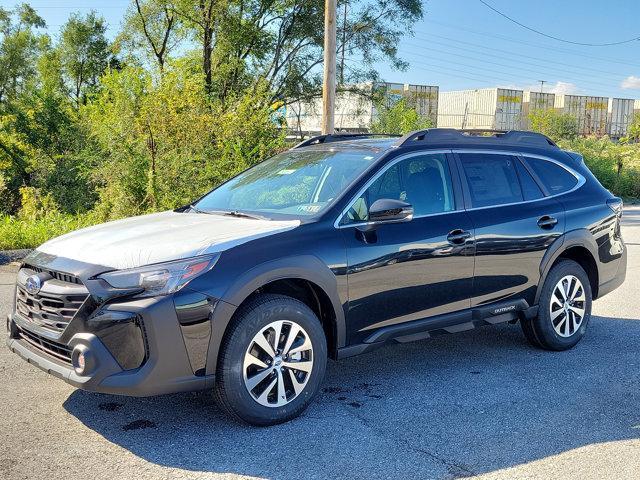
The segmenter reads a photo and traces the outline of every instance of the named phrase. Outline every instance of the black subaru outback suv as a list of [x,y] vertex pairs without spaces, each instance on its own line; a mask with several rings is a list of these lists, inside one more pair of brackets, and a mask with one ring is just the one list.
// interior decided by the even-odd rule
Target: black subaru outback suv
[[374,350],[391,342],[405,342],[502,322],[519,322],[528,341],[539,347],[556,351],[573,347],[586,333],[593,300],[620,286],[626,275],[626,250],[620,234],[621,200],[611,195],[591,174],[578,154],[563,151],[543,135],[515,131],[483,137],[448,129],[428,129],[399,138],[346,135],[319,136],[309,140],[238,175],[193,203],[178,210],[121,220],[73,232],[43,244],[24,260],[17,278],[15,306],[7,321],[10,349],[32,363],[79,388],[101,392],[139,396],[212,388],[220,405],[233,416],[253,424],[268,425],[292,419],[304,410],[321,386],[328,357],[338,359]]

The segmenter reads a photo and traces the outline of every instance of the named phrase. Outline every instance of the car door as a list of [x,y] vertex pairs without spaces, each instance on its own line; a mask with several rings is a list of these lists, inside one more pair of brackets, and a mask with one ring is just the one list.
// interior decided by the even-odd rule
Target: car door
[[564,232],[565,215],[563,207],[557,200],[545,194],[517,153],[494,151],[455,151],[458,159],[467,209],[475,232],[476,249],[473,297],[471,301],[472,307],[510,298],[523,298],[532,305],[540,275],[540,265],[547,248]]
[[[353,344],[361,342],[376,329],[437,315],[469,308],[473,275],[473,233],[470,220],[462,206],[462,195],[456,170],[452,170],[450,155],[444,152],[416,152],[396,159],[379,171],[360,192],[345,211],[338,225],[344,237],[347,249],[349,302],[348,307],[349,342]],[[382,224],[371,226],[367,221],[368,206],[382,198],[400,200],[410,203],[414,209],[413,218],[407,222]]]

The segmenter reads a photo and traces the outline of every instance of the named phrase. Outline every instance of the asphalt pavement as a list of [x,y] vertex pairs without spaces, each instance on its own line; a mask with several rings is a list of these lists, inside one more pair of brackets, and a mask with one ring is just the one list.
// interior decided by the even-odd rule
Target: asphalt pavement
[[[640,207],[625,210],[623,235],[630,251],[627,280],[621,288],[594,303],[592,320],[586,338],[569,352],[544,352],[528,346],[518,325],[501,325],[409,344],[390,346],[369,354],[330,363],[322,394],[299,419],[277,427],[257,428],[238,424],[223,415],[207,392],[147,398],[129,398],[82,392],[30,365],[4,347],[7,332],[0,333],[0,479],[91,478],[95,479],[348,478],[450,479],[468,477],[511,479],[516,478],[639,479],[640,471]],[[3,320],[10,307],[16,268],[0,265],[0,314]]]

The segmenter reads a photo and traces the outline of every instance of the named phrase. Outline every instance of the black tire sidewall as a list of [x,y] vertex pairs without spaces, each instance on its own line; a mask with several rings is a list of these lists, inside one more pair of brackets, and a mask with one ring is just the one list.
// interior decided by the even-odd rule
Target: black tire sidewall
[[[586,332],[591,315],[592,301],[592,294],[590,281],[588,276],[584,270],[578,263],[571,260],[563,260],[550,271],[544,283],[540,298],[538,316],[535,321],[535,330],[539,340],[544,347],[555,350],[566,350],[576,345],[582,338]],[[561,278],[568,275],[572,275],[578,278],[583,286],[586,298],[585,303],[585,313],[584,318],[579,328],[574,334],[569,337],[561,337],[554,329],[549,310],[549,306],[554,288]]]
[[[225,405],[234,415],[247,422],[256,425],[271,425],[287,421],[297,416],[306,408],[321,386],[326,369],[327,357],[327,347],[325,335],[321,323],[311,309],[298,300],[282,295],[271,294],[259,296],[240,311],[234,323],[233,328],[223,346],[222,364],[218,365],[216,380],[217,388],[221,387]],[[289,403],[281,407],[265,407],[254,400],[244,384],[243,371],[244,356],[249,345],[255,335],[267,325],[278,320],[287,320],[297,323],[308,333],[313,349],[313,366],[309,380],[302,392]]]

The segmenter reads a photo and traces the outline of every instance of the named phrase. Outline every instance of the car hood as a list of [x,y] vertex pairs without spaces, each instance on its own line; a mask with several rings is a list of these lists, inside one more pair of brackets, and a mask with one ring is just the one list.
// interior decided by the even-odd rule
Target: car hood
[[53,239],[38,247],[37,251],[47,254],[116,269],[124,269],[222,251],[258,238],[296,228],[300,224],[300,220],[275,221],[244,218],[214,214],[194,213],[181,213],[168,211],[160,213],[128,218],[78,230]]

